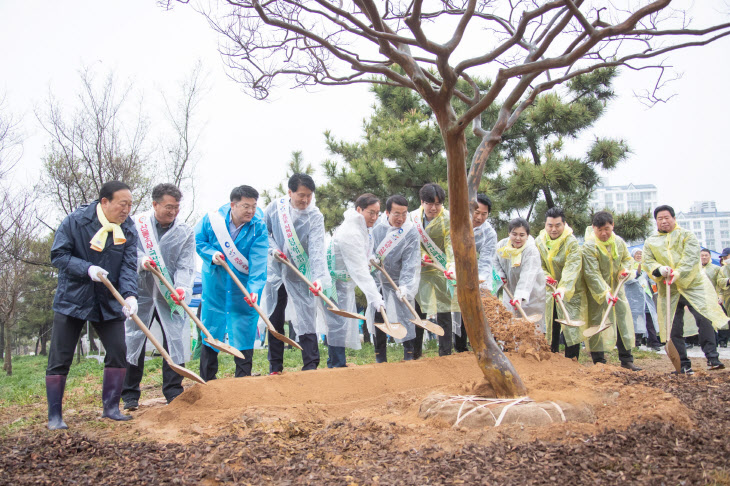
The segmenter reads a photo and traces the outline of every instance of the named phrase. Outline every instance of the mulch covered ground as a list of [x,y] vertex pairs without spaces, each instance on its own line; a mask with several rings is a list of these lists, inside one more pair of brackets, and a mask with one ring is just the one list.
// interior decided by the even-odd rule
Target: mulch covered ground
[[348,418],[325,422],[280,421],[268,423],[239,424],[230,434],[198,439],[185,443],[162,443],[146,440],[112,439],[76,432],[31,432],[0,440],[0,484],[92,484],[96,485],[177,484],[497,484],[515,485],[559,483],[568,484],[687,484],[730,484],[730,384],[727,373],[675,378],[662,374],[615,374],[625,385],[643,385],[658,388],[676,397],[694,413],[695,426],[691,430],[673,425],[671,416],[664,422],[650,421],[596,434],[547,442],[539,440],[520,444],[508,439],[485,445],[475,442],[468,443],[457,449],[443,447],[436,443],[411,449],[396,445],[399,433],[405,432],[403,426],[380,421]]

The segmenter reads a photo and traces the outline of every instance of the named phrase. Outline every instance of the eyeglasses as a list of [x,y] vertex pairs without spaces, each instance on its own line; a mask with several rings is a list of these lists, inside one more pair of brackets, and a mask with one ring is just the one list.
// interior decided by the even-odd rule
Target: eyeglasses
[[236,204],[236,207],[241,208],[245,211],[255,211],[255,210],[257,206],[256,205],[244,204]]
[[380,212],[379,211],[371,210],[364,210],[363,213],[366,214],[371,217],[375,217],[379,216]]

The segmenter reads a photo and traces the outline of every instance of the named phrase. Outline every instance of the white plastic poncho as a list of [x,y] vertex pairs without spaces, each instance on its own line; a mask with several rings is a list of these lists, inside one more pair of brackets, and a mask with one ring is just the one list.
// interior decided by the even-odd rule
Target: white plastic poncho
[[[509,238],[502,239],[497,245],[497,251],[494,258],[494,268],[499,277],[507,280],[507,285],[516,300],[521,301],[521,305],[526,315],[541,315],[542,319],[535,324],[536,328],[545,333],[545,320],[544,316],[546,296],[545,283],[545,276],[542,271],[540,254],[533,237],[529,236],[521,253],[521,258],[507,258],[500,255],[500,250],[507,246],[509,242]],[[506,307],[511,310],[516,317],[521,317],[520,312],[509,303],[510,297],[503,291],[503,301]]]
[[[369,268],[369,261],[373,256],[373,243],[363,216],[354,209],[350,208],[344,214],[344,222],[336,229],[328,250],[328,267],[334,284],[332,296],[340,309],[356,313],[355,287],[359,287],[365,295],[369,306],[379,309],[384,303]],[[361,348],[358,329],[358,320],[350,318],[342,317],[330,312],[325,312],[325,318],[327,345],[357,349]]]
[[[138,316],[148,327],[156,308],[166,337],[169,355],[176,364],[184,364],[184,332],[189,332],[189,318],[182,308],[171,314],[170,306],[161,292],[158,283],[157,277],[150,272],[138,267]],[[158,239],[154,219],[150,219],[164,264],[171,278],[170,282],[175,288],[180,287],[185,290],[186,304],[191,301],[195,273],[195,236],[192,228],[184,223],[176,220],[168,231]],[[125,337],[127,349],[127,360],[136,366],[146,337],[132,319],[127,319],[125,323]],[[140,262],[145,255],[142,238],[138,238],[137,245],[138,261]],[[140,216],[133,216],[135,221]]]
[[[376,251],[384,240],[394,234],[402,235],[401,238],[391,251],[387,253],[381,264],[399,288],[406,290],[408,300],[413,304],[415,296],[418,291],[421,271],[420,264],[421,258],[419,236],[411,220],[407,219],[401,228],[392,227],[384,213],[372,229],[374,247]],[[402,339],[396,339],[396,342],[401,343],[415,338],[415,326],[411,321],[414,317],[406,305],[396,296],[396,292],[384,275],[378,271],[376,279],[380,286],[386,305],[387,316],[397,316],[398,321],[406,328],[408,334]],[[368,317],[368,329],[372,334],[374,312],[369,312]],[[391,317],[392,322],[396,320]]]
[[[307,284],[287,265],[278,261],[272,256],[272,252],[279,250],[285,253],[290,262],[297,266],[282,226],[279,211],[288,211],[289,218],[300,244],[306,255],[306,271],[302,271],[310,281],[319,280],[324,289],[331,287],[331,282],[326,260],[325,232],[323,215],[316,206],[314,197],[306,209],[300,210],[290,205],[288,195],[271,202],[264,211],[264,221],[268,229],[269,249],[267,280],[263,293],[261,307],[269,317],[276,308],[279,288],[284,283],[288,296],[286,317],[292,324],[297,337],[304,334],[312,334],[316,332],[316,317],[321,299],[310,292]],[[259,329],[264,326],[263,320],[259,320]]]

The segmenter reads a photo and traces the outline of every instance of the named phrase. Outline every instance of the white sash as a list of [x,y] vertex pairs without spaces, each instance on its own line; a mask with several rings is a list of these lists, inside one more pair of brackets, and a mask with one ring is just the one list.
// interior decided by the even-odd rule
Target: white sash
[[408,219],[401,228],[391,228],[380,243],[375,252],[375,256],[382,262],[390,252],[394,249],[403,241],[405,236],[412,226],[410,219]]
[[285,196],[281,198],[277,201],[277,207],[278,219],[283,233],[286,240],[286,245],[289,251],[291,261],[298,269],[301,273],[311,280],[311,272],[309,266],[309,259],[299,239],[293,224],[290,214],[290,209],[289,198]]
[[422,244],[433,260],[437,262],[445,269],[447,268],[447,261],[445,253],[435,244],[424,228],[421,221],[422,211],[417,210],[415,214],[411,219],[419,234]]
[[[144,213],[134,216],[133,219],[145,253],[156,264],[157,268],[168,281],[172,283],[172,279],[165,265],[152,225],[152,211],[148,213]],[[170,307],[171,314],[176,312],[181,316],[184,309],[172,300],[171,293],[159,279],[155,279],[159,290]]]
[[208,213],[209,219],[211,226],[227,260],[240,272],[247,275],[249,272],[249,265],[247,260],[236,247],[230,235],[224,218],[217,211]]

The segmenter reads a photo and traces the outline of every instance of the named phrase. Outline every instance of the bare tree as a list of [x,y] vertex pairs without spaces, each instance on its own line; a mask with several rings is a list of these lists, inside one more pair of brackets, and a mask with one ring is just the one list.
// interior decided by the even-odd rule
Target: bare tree
[[[510,128],[539,93],[550,90],[579,75],[610,66],[623,66],[633,69],[655,68],[662,74],[665,66],[661,57],[677,49],[708,44],[730,34],[730,22],[699,29],[690,28],[689,11],[671,8],[671,0],[610,2],[513,0],[401,1],[343,0],[212,1],[200,10],[223,39],[221,51],[232,75],[256,98],[265,99],[279,77],[299,86],[381,83],[409,88],[419,93],[433,111],[443,137],[447,158],[452,240],[456,261],[458,297],[468,334],[483,373],[499,396],[525,395],[525,386],[492,337],[480,300],[474,241],[470,221],[470,201],[474,200],[487,158]],[[469,126],[482,139],[467,174],[465,132]],[[489,127],[482,127],[481,114],[496,104],[501,103],[496,121]],[[482,91],[473,79],[485,72],[493,74],[493,82]],[[459,113],[455,108],[455,100],[460,100],[468,107]],[[648,96],[659,99],[658,91],[652,89]]]
[[179,92],[177,100],[172,105],[163,91],[162,95],[165,107],[165,114],[171,129],[171,134],[162,144],[163,156],[167,180],[180,188],[184,195],[185,205],[189,209],[185,221],[196,219],[195,207],[197,167],[199,156],[196,150],[202,131],[197,120],[199,104],[208,90],[205,73],[202,62],[198,61],[189,74],[179,85]]
[[8,109],[5,101],[5,97],[3,94],[0,98],[0,180],[3,180],[19,161],[22,154],[22,140],[19,128],[19,121]]
[[151,183],[148,165],[149,155],[145,143],[148,132],[148,123],[141,110],[141,100],[134,116],[129,117],[125,111],[130,102],[131,86],[120,87],[112,72],[101,83],[97,83],[92,69],[86,68],[80,71],[81,88],[78,94],[78,104],[71,110],[63,108],[50,93],[45,111],[36,113],[37,118],[51,139],[49,151],[44,160],[44,173],[40,184],[46,192],[54,195],[62,216],[67,215],[83,204],[89,203],[98,197],[99,190],[104,183],[111,180],[122,180],[133,189],[137,201],[142,201],[149,192]]

